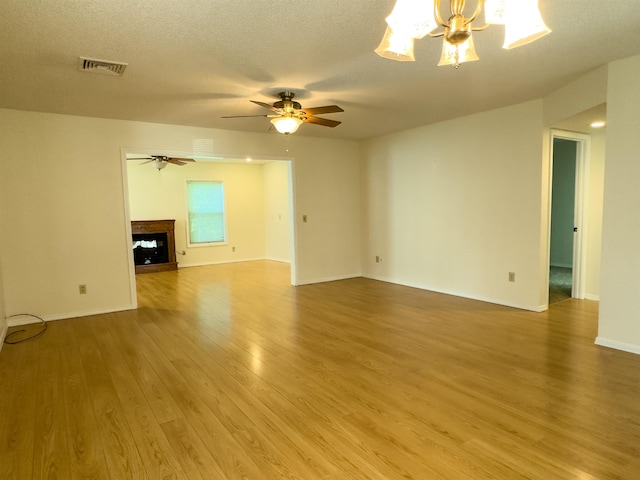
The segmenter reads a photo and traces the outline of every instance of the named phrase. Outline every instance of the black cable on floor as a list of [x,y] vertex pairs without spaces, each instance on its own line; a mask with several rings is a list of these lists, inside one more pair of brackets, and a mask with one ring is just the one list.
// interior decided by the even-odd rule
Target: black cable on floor
[[9,344],[16,344],[24,342],[28,340],[33,339],[43,334],[47,329],[47,325],[45,321],[40,317],[36,315],[27,313],[23,313],[21,314],[17,314],[6,317],[8,319],[14,317],[23,316],[27,316],[35,318],[41,321],[41,329],[36,333],[30,336],[16,340],[10,340],[10,338],[17,334],[24,333],[28,330],[25,328],[9,333],[5,338],[4,343]]

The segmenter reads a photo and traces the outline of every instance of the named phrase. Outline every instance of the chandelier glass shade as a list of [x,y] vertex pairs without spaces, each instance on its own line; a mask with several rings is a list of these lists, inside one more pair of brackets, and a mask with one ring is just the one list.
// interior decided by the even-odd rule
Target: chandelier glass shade
[[[414,40],[423,38],[427,35],[434,37],[443,37],[443,46],[441,59],[438,65],[452,65],[457,68],[461,63],[478,60],[472,37],[473,31],[481,31],[492,25],[503,25],[505,30],[504,49],[511,49],[534,41],[551,32],[543,20],[538,7],[538,0],[477,0],[475,9],[472,13],[465,12],[466,0],[449,0],[450,15],[446,21],[442,15],[441,0],[397,0],[393,10],[386,19],[387,29],[382,41],[375,52],[382,57],[399,61],[415,61],[413,52]],[[482,14],[484,18],[484,23],[478,22]]]
[[280,117],[276,117],[270,120],[278,132],[284,134],[288,134],[295,133],[299,126],[304,122],[300,118],[293,116],[282,116]]
[[475,61],[480,59],[476,53],[472,35],[470,35],[467,39],[461,43],[457,44],[453,44],[445,40],[443,43],[441,58],[437,66],[453,65],[455,66],[465,62]]
[[399,61],[415,61],[414,50],[414,38],[401,32],[396,34],[390,27],[387,27],[384,37],[377,49],[374,51],[383,58]]

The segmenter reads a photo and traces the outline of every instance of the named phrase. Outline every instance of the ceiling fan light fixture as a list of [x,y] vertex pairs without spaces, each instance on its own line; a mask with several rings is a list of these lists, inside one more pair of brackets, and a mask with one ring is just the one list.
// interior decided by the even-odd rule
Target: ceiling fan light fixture
[[381,57],[397,61],[415,61],[414,50],[414,38],[411,37],[400,32],[395,32],[389,27],[387,27],[385,34],[380,44],[375,51]]
[[159,171],[165,168],[168,164],[168,162],[161,160],[156,158],[151,162],[154,167]]
[[300,118],[292,116],[284,116],[282,117],[277,117],[270,120],[278,132],[286,135],[291,134],[296,132],[298,128],[303,122]]
[[267,115],[249,115],[231,116],[221,117],[225,118],[262,117],[268,117],[278,132],[287,135],[296,132],[299,126],[303,123],[308,123],[333,128],[341,124],[341,122],[316,116],[318,114],[327,114],[345,112],[342,108],[336,105],[328,105],[303,109],[301,104],[293,100],[295,94],[290,91],[284,91],[277,94],[281,100],[277,101],[271,105],[264,102],[253,100],[249,101],[269,110],[271,113]]

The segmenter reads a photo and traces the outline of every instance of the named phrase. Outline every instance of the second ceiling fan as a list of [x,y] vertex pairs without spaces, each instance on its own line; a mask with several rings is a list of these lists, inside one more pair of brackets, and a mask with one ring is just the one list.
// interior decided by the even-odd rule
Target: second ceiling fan
[[168,164],[172,164],[176,165],[181,166],[185,165],[190,162],[195,162],[195,160],[188,158],[184,158],[170,157],[162,155],[145,155],[147,156],[133,157],[128,157],[127,160],[147,160],[139,165],[143,165],[148,163],[152,163],[155,168],[159,170],[165,168]]
[[293,100],[295,94],[292,92],[278,92],[280,100],[271,105],[260,101],[250,100],[251,102],[270,110],[274,113],[259,115],[226,116],[221,118],[231,118],[264,117],[271,118],[271,122],[279,133],[290,134],[295,132],[302,123],[309,123],[334,128],[342,123],[339,121],[316,117],[317,114],[327,114],[345,112],[342,108],[336,105],[323,106],[321,107],[303,108],[299,102]]

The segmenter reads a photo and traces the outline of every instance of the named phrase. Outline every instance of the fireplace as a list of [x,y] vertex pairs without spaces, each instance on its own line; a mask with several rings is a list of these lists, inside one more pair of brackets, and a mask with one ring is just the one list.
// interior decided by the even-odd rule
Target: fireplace
[[136,274],[143,273],[164,271],[177,269],[177,264],[175,254],[174,226],[175,220],[145,220],[143,221],[132,221],[132,247]]

